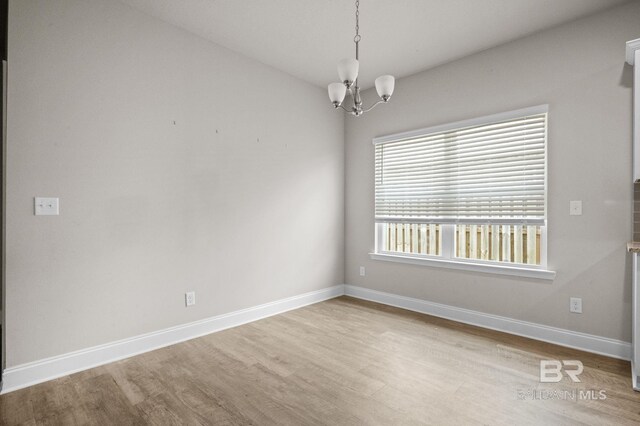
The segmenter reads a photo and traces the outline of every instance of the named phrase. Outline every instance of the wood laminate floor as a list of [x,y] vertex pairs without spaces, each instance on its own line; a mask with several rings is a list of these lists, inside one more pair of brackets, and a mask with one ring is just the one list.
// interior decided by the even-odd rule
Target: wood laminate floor
[[[351,298],[341,297],[134,357],[0,396],[0,421],[5,425],[76,424],[135,425],[144,424],[237,425],[438,425],[489,424],[521,425],[600,424],[640,424],[640,394],[631,390],[630,363]],[[539,383],[539,361],[543,359],[573,359],[582,361],[585,367],[578,384],[566,377],[559,383]]]

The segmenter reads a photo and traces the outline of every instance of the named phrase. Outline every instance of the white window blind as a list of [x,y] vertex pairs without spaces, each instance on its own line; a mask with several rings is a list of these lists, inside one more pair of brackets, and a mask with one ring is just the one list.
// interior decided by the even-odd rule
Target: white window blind
[[458,223],[505,223],[544,224],[546,217],[546,148],[547,114],[544,106],[418,131],[375,139],[375,214],[377,222]]

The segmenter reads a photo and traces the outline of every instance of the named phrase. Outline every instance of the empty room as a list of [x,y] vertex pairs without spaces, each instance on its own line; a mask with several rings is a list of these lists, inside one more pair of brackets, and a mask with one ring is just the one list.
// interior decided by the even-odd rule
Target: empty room
[[1,102],[1,190],[0,425],[640,425],[640,0],[0,0]]

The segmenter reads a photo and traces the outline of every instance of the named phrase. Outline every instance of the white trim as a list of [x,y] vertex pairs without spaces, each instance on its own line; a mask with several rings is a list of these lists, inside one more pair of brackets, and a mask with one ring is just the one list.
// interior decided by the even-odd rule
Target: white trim
[[634,360],[632,359],[631,358],[631,363],[632,383],[633,390],[640,391],[640,383],[638,373],[635,368]]
[[370,258],[374,260],[379,260],[418,265],[470,271],[513,276],[550,280],[554,280],[557,272],[544,269],[499,265],[462,261],[458,261],[447,259],[413,255],[412,256],[405,254],[400,255],[383,253],[370,253]]
[[441,247],[441,251],[443,258],[450,259],[455,256],[455,246],[456,248],[455,234],[456,226],[452,224],[441,224],[440,227]]
[[635,40],[627,41],[626,44],[626,62],[630,64],[630,65],[634,65],[634,57],[635,57],[634,53],[636,50],[640,50],[640,38]]
[[499,331],[589,352],[625,360],[629,360],[631,356],[631,344],[627,342],[573,331],[509,318],[422,300],[368,289],[350,285],[345,285],[345,294],[352,297],[384,304],[472,325]]
[[327,288],[233,312],[125,339],[17,366],[5,369],[4,373],[2,394],[115,361],[205,335],[244,324],[339,296],[344,295],[344,285],[338,285]]
[[548,113],[548,104],[531,107],[470,119],[409,131],[377,137],[372,140],[374,145],[380,144],[423,136],[427,134],[443,132],[454,129],[458,129],[486,124],[539,114]]

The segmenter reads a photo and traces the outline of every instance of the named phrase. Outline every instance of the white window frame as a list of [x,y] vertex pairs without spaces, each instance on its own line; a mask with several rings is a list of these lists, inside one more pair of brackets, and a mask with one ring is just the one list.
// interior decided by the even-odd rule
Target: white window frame
[[[440,226],[442,237],[441,255],[433,255],[393,252],[383,250],[383,222],[375,223],[375,252],[370,253],[370,259],[462,270],[523,277],[550,280],[555,278],[556,272],[547,269],[547,219],[540,227],[541,234],[540,241],[540,265],[524,264],[460,258],[455,257],[455,222],[450,220],[436,223]],[[548,104],[528,108],[435,126],[411,131],[374,138],[372,143],[376,144],[421,136],[428,134],[512,119],[529,115],[548,113]],[[505,225],[522,223],[517,220],[501,220],[500,223],[491,221],[481,223],[483,224]],[[545,149],[545,197],[547,197],[547,167],[548,149]]]

